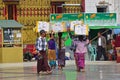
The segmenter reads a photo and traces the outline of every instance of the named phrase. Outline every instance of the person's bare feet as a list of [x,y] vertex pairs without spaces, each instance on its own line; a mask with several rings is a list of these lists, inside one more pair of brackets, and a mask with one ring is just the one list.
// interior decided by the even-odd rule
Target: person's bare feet
[[85,69],[81,69],[81,72],[85,72]]
[[58,67],[59,71],[61,68],[59,65]]
[[51,71],[47,71],[47,74],[51,74],[52,73],[52,69]]
[[63,67],[61,66],[58,67],[59,70],[63,70]]

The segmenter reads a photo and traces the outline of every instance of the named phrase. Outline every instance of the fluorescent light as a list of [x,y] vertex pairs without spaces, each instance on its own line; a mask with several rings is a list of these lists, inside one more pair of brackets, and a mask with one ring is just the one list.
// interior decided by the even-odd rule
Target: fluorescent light
[[82,4],[62,4],[62,6],[80,6]]

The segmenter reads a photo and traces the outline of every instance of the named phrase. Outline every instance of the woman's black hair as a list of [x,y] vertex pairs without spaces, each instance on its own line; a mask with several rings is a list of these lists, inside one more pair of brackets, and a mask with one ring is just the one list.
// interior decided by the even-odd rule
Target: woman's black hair
[[78,38],[80,41],[83,41],[84,37],[83,35],[79,35]]
[[51,38],[52,34],[54,37],[55,34],[50,33],[49,35]]

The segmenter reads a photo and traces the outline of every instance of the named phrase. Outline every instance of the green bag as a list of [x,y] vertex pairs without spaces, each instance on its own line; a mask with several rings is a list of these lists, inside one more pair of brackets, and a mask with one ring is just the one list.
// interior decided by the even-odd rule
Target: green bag
[[66,43],[64,43],[66,47],[69,46],[73,45],[72,44],[72,38],[71,40],[70,36],[68,32],[68,39],[64,42]]

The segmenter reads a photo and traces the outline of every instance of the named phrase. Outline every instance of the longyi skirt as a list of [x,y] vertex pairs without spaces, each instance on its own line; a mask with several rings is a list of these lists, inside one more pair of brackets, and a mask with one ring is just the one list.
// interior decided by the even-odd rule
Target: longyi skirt
[[85,53],[75,53],[74,55],[76,63],[76,66],[79,68],[84,68],[85,66]]
[[54,50],[48,49],[48,60],[56,60],[56,51]]
[[41,71],[50,71],[51,70],[48,64],[48,59],[47,58],[46,51],[40,51],[41,57],[42,58],[38,58],[37,61],[37,73],[39,73]]
[[60,51],[59,49],[58,60],[58,65],[60,65],[64,67],[65,65],[65,49],[61,49]]

